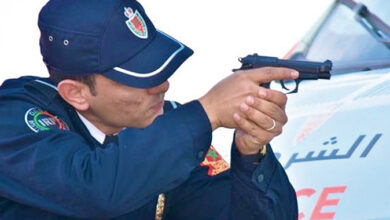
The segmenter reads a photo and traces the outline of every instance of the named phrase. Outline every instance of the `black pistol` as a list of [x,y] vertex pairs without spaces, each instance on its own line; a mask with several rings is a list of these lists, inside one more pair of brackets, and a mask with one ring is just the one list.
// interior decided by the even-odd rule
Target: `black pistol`
[[[254,55],[249,55],[243,58],[238,58],[242,65],[239,69],[233,69],[233,71],[253,69],[263,67],[284,67],[294,69],[299,72],[299,78],[295,79],[295,84],[293,89],[287,88],[284,81],[280,81],[282,88],[288,91],[287,94],[294,93],[298,93],[298,87],[300,82],[304,80],[330,79],[331,76],[330,71],[332,68],[332,62],[329,60],[322,62],[301,61],[295,60],[291,60],[279,59],[276,57],[260,56],[257,54],[252,54]],[[260,85],[264,87],[270,88],[270,82],[266,83]]]

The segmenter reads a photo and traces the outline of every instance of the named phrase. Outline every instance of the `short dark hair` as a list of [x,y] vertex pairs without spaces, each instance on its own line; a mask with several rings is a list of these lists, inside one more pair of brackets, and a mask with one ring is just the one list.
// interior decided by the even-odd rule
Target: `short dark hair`
[[62,74],[57,72],[51,68],[49,67],[47,67],[50,77],[50,78],[53,82],[57,84],[63,80],[68,79],[74,80],[85,84],[88,86],[92,94],[92,95],[96,96],[95,83],[95,75],[97,74],[89,74],[78,76],[74,76],[66,74]]

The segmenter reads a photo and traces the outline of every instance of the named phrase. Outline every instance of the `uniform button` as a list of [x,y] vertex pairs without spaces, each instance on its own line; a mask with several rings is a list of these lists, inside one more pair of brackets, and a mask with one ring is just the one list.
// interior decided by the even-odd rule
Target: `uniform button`
[[264,175],[262,174],[260,174],[257,178],[258,183],[261,183],[264,179]]
[[198,156],[197,154],[198,158],[198,159],[202,159],[204,155],[204,153],[205,152],[202,151],[198,152]]

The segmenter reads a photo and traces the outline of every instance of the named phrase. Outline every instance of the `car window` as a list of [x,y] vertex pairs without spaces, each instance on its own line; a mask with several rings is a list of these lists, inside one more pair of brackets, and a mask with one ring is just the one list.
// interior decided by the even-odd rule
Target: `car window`
[[[328,59],[332,60],[334,62],[341,63],[345,62],[350,63],[358,63],[363,62],[366,64],[372,61],[384,60],[384,62],[390,62],[390,49],[383,44],[379,42],[356,21],[354,17],[354,12],[342,4],[338,4],[337,6],[328,18],[310,46],[305,57],[307,60],[322,61]],[[390,0],[361,0],[362,3],[366,5],[371,12],[375,14],[388,24],[390,24]]]

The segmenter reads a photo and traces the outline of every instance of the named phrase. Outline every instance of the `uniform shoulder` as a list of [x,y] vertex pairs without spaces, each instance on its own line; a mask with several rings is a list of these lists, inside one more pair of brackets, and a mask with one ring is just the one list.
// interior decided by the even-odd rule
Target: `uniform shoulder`
[[0,84],[0,92],[4,92],[9,90],[12,89],[14,90],[18,88],[23,88],[25,84],[40,78],[36,77],[30,76],[22,76],[24,77],[8,79],[3,82],[1,86]]
[[28,134],[32,131],[37,132],[41,130],[47,130],[59,127],[67,128],[66,124],[62,119],[65,114],[58,101],[54,102],[55,98],[58,94],[55,86],[51,84],[47,79],[43,78],[26,76],[16,79],[10,79],[5,81],[0,87],[0,115],[0,138]]
[[27,101],[31,103],[38,103],[43,105],[47,105],[51,100],[54,97],[58,94],[56,88],[56,86],[51,83],[47,78],[43,78],[31,76],[24,76],[19,78],[6,80],[0,87],[0,100],[6,100],[11,101],[16,99],[20,101]]

